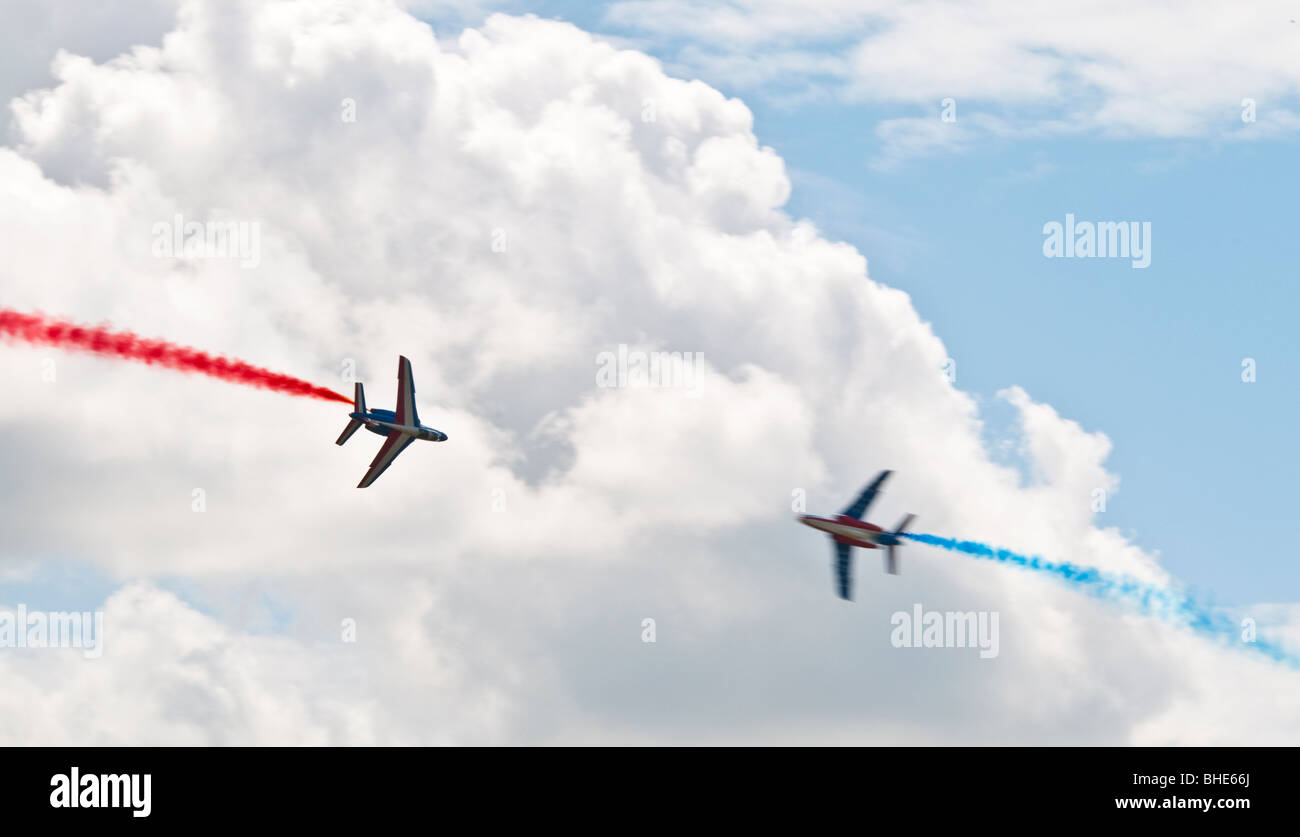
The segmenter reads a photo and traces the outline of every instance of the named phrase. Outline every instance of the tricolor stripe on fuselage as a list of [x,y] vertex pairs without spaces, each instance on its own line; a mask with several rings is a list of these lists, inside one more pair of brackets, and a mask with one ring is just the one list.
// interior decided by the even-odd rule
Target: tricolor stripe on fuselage
[[871,523],[842,516],[831,518],[807,515],[800,517],[800,521],[811,527],[830,534],[838,543],[845,543],[866,548],[879,548],[876,542],[876,536],[884,530]]

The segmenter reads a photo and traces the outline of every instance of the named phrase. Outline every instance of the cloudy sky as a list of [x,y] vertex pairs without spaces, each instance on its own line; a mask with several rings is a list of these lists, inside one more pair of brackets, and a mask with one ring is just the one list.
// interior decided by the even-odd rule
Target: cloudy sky
[[[896,578],[860,553],[856,602],[834,598],[826,539],[792,522],[796,507],[833,514],[880,468],[897,472],[870,516],[883,524],[915,511],[918,531],[983,541],[1191,592],[1300,652],[1300,567],[1293,549],[1297,286],[1291,237],[1300,120],[1300,6],[1268,2],[1247,16],[1217,3],[1099,3],[1087,14],[1009,2],[823,3],[812,11],[781,2],[455,3],[136,1],[104,7],[0,0],[7,26],[0,90],[8,104],[0,156],[0,306],[116,326],[234,356],[345,391],[354,369],[374,406],[392,406],[398,353],[413,360],[421,419],[451,436],[445,445],[413,445],[373,488],[355,489],[380,440],[365,433],[336,448],[344,407],[45,348],[1,344],[0,609],[104,612],[103,656],[67,649],[0,648],[0,743],[18,744],[1300,743],[1300,673],[1232,639],[1217,642],[1039,576],[910,544]],[[1044,258],[1044,226],[1066,219],[1150,223],[1150,261]],[[890,615],[916,607],[999,615],[999,650],[894,647]],[[157,253],[156,228],[176,218],[256,225],[257,260]],[[597,385],[602,352],[698,352],[690,386]]]

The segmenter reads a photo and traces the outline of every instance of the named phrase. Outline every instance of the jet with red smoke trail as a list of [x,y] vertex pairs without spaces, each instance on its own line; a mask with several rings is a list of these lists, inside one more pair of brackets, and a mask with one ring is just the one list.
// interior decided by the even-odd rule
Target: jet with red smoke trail
[[349,414],[350,421],[335,443],[341,446],[363,425],[368,431],[388,437],[372,462],[368,471],[357,487],[364,488],[371,485],[414,440],[421,440],[439,442],[446,441],[448,437],[445,433],[420,424],[416,408],[411,362],[403,355],[399,358],[397,411],[378,409],[367,410],[362,382],[355,383],[354,411]]
[[799,515],[797,521],[831,535],[834,545],[838,593],[844,600],[852,600],[852,548],[857,547],[870,549],[885,548],[885,570],[891,574],[899,573],[895,549],[902,544],[901,537],[915,516],[911,514],[906,515],[891,533],[861,519],[891,472],[885,469],[861,493],[852,505],[834,517],[823,517],[812,515]]

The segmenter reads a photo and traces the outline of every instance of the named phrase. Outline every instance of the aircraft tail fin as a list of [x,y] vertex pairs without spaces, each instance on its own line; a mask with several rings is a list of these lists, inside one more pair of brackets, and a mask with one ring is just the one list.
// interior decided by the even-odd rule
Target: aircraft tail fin
[[[345,444],[358,429],[362,426],[361,422],[355,419],[351,419],[336,441],[337,445],[341,446]],[[366,413],[366,408],[363,386],[360,382],[356,382],[354,393],[354,410],[358,413]]]
[[[886,571],[890,574],[898,574],[898,560],[896,550],[899,544],[895,543],[886,546]],[[895,538],[905,532],[915,515],[909,513],[902,518],[893,533]]]

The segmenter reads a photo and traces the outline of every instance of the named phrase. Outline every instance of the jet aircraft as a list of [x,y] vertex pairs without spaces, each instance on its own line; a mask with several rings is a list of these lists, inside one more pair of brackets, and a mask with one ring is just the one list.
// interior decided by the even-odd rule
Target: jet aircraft
[[861,519],[885,481],[892,472],[886,469],[880,473],[861,493],[851,505],[834,517],[824,517],[812,515],[798,515],[797,521],[831,535],[835,552],[835,569],[839,596],[847,601],[852,599],[852,547],[873,549],[885,547],[885,570],[891,574],[898,574],[898,563],[895,549],[902,544],[901,536],[914,518],[914,514],[907,514],[891,533]]
[[446,441],[448,437],[445,433],[420,424],[416,408],[411,362],[403,355],[399,359],[397,407],[396,411],[377,409],[367,410],[362,382],[355,383],[354,410],[349,415],[350,421],[336,441],[336,445],[344,445],[360,427],[387,438],[357,488],[369,487],[415,439],[439,442]]

